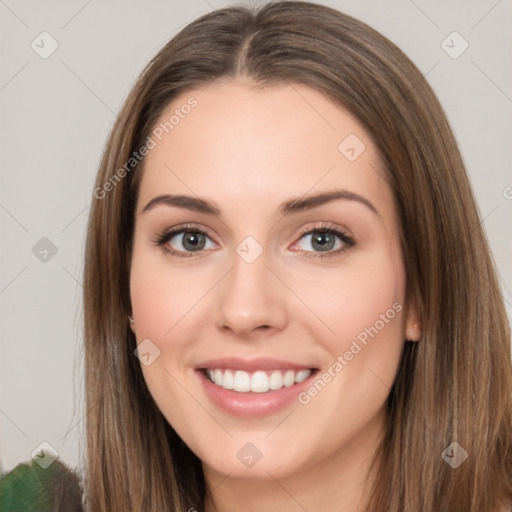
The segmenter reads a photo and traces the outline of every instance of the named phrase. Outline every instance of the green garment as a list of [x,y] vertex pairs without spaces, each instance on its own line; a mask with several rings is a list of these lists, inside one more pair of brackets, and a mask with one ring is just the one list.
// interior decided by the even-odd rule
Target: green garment
[[73,471],[56,459],[50,466],[44,469],[34,461],[19,464],[10,472],[0,476],[0,512],[83,512],[81,501],[82,492],[78,477]]

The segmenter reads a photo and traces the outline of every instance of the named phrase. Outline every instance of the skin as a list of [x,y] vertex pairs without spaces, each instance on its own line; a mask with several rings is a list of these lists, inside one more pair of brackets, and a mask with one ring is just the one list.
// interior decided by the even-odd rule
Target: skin
[[[216,83],[203,90],[188,91],[176,98],[161,117],[164,121],[192,95],[199,103],[146,157],[137,206],[130,282],[136,342],[149,338],[160,350],[160,355],[151,365],[142,367],[147,386],[166,419],[202,461],[209,490],[206,511],[331,510],[363,511],[369,494],[364,482],[372,466],[371,459],[384,430],[386,399],[395,376],[404,340],[418,340],[420,333],[414,307],[405,303],[406,278],[399,240],[399,228],[392,193],[384,178],[385,171],[373,141],[356,119],[320,93],[304,85],[282,85],[257,89],[243,79]],[[230,356],[246,358],[266,357],[300,362],[326,371],[349,349],[353,340],[396,303],[404,307],[306,406],[295,400],[283,409],[264,418],[241,418],[222,411],[209,400],[193,367],[208,359]],[[205,248],[188,259],[174,256],[153,243],[158,234],[186,223],[197,223],[208,235]],[[284,216],[276,212],[283,201],[334,189],[345,189],[370,201],[378,213],[356,200],[336,200],[309,210]],[[216,202],[222,213],[215,217],[164,204],[142,211],[153,197],[172,193],[204,198]],[[302,229],[318,229],[323,223],[347,233],[356,241],[352,247],[337,239],[332,255],[342,246],[344,250],[324,259],[309,257],[320,253]],[[337,147],[350,134],[355,134],[367,148],[351,163]],[[249,234],[264,250],[253,263],[246,263],[235,250]],[[247,442],[255,444],[263,457],[249,469],[236,456]],[[166,245],[186,253],[182,234],[178,234]]]

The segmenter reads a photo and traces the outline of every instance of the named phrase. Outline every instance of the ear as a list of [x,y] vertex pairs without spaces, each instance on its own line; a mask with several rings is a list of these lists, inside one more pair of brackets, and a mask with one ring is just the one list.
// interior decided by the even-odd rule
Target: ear
[[418,314],[418,309],[415,301],[411,301],[407,309],[405,325],[405,340],[416,342],[420,340],[422,334],[421,327],[420,318]]
[[135,320],[133,316],[129,316],[128,318],[130,327],[133,333],[136,334],[135,329]]

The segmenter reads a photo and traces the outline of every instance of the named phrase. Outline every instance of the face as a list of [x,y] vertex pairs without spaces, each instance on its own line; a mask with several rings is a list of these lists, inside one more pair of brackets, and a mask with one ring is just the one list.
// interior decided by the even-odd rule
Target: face
[[404,340],[417,338],[414,311],[404,302],[406,279],[399,240],[399,228],[392,195],[375,145],[357,120],[320,93],[303,85],[285,85],[256,89],[242,82],[224,82],[186,93],[175,99],[162,116],[162,124],[176,117],[166,129],[156,127],[145,162],[137,206],[130,283],[134,332],[142,350],[142,369],[147,386],[166,419],[203,462],[206,473],[256,478],[283,477],[328,465],[330,461],[350,461],[370,452],[383,431],[386,399],[395,376]]

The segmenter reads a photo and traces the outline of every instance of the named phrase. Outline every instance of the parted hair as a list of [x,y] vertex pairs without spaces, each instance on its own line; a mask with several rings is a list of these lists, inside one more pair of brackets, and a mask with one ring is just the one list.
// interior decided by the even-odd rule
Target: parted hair
[[[167,43],[144,69],[126,100],[107,141],[95,187],[101,189],[145,142],[163,111],[178,94],[209,85],[212,81],[242,77],[259,88],[276,84],[302,84],[314,88],[355,116],[371,135],[386,169],[386,179],[392,189],[398,214],[407,281],[407,302],[414,303],[421,318],[422,336],[418,343],[405,342],[399,368],[387,401],[387,429],[374,461],[376,476],[368,512],[496,512],[512,495],[512,442],[510,332],[497,275],[460,152],[441,105],[421,72],[398,47],[366,24],[326,6],[303,2],[272,2],[256,8],[232,7],[213,11],[189,24]],[[88,223],[84,275],[84,329],[86,405],[86,492],[89,511],[153,512],[202,510],[206,489],[200,460],[182,441],[158,409],[147,388],[134,350],[137,344],[126,317],[131,314],[129,279],[135,209],[143,160],[105,193],[93,198]],[[456,470],[442,459],[443,450],[455,441],[469,454]]]

